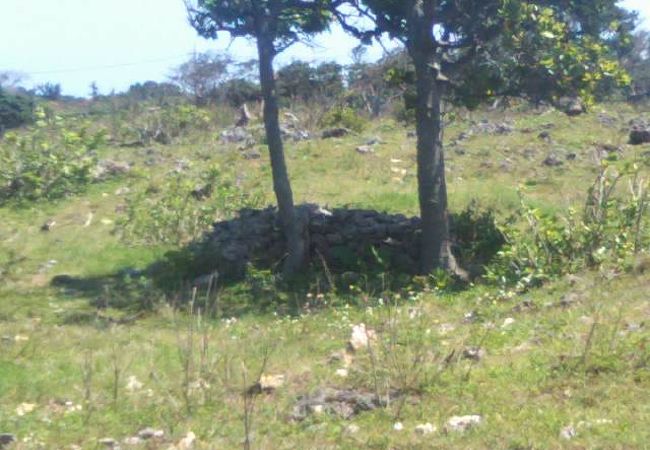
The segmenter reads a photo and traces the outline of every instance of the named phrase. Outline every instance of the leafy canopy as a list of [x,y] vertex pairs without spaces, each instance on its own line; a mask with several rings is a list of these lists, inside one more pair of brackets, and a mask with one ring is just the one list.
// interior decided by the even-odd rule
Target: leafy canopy
[[[578,95],[590,101],[594,93],[608,86],[629,84],[629,78],[618,62],[619,57],[629,50],[631,44],[630,33],[637,17],[618,6],[616,0],[597,0],[588,2],[577,0],[541,0],[533,1],[509,0],[349,0],[348,4],[356,10],[359,16],[372,18],[373,28],[361,29],[351,25],[348,17],[339,12],[338,18],[344,22],[344,27],[367,42],[368,37],[386,34],[403,42],[411,56],[429,59],[428,63],[439,72],[438,79],[449,81],[451,97],[458,102],[471,107],[496,95],[528,96],[537,100],[554,99],[562,95]],[[397,77],[409,77],[407,73],[392,73]]]
[[260,37],[261,33],[273,39],[277,51],[281,51],[296,42],[309,39],[312,35],[326,30],[332,18],[329,9],[342,2],[327,0],[185,0],[191,24],[199,33],[202,37],[216,39],[218,32],[223,31],[227,32],[233,37]]

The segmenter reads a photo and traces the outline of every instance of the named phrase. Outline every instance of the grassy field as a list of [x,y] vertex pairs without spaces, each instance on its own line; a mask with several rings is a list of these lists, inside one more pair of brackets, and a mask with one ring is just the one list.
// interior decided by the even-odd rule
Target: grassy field
[[[649,448],[650,438],[649,271],[641,257],[633,270],[578,272],[521,294],[478,283],[461,291],[412,288],[391,292],[355,286],[351,293],[320,292],[306,288],[286,292],[274,286],[262,272],[237,285],[193,292],[183,288],[164,299],[146,278],[132,280],[125,290],[114,288],[115,275],[143,269],[179,246],[176,242],[135,246],[115,233],[127,197],[166,188],[172,170],[183,165],[180,177],[190,182],[207,167],[217,163],[240,189],[258,194],[260,204],[273,202],[268,156],[260,145],[261,159],[243,159],[235,144],[221,144],[217,124],[178,138],[173,144],[131,148],[107,145],[99,149],[100,157],[131,162],[131,174],[91,186],[85,193],[52,202],[34,202],[0,208],[0,432],[15,435],[14,449],[174,448],[225,449],[249,446],[254,449],[597,448]],[[649,113],[617,104],[596,106],[587,114],[572,119],[556,111],[488,111],[458,117],[445,132],[451,209],[458,212],[472,203],[493,211],[502,223],[519,207],[520,193],[543,211],[560,212],[583,205],[587,189],[597,175],[603,147],[618,148],[608,156],[614,166],[636,163],[644,176],[649,176],[650,146],[627,146],[628,121]],[[288,143],[286,151],[297,202],[359,207],[417,215],[414,142],[403,126],[388,119],[371,123],[365,132],[340,139]],[[376,401],[378,408],[357,405],[351,417],[326,408],[312,408],[302,421],[293,417],[298,399],[322,389],[341,390]],[[345,352],[354,325],[366,324],[368,345],[354,352]],[[481,422],[461,431],[447,423],[453,416],[478,415]],[[261,376],[283,376],[283,383],[258,393],[252,388]],[[480,121],[511,126],[505,134],[486,132]],[[359,154],[354,148],[376,137],[375,153]],[[542,163],[552,152],[564,163],[554,168]],[[147,427],[162,431],[153,437],[135,438]],[[57,222],[48,233],[40,229],[48,219]],[[85,282],[76,286],[55,281],[72,278]],[[218,302],[218,314],[202,306]]]

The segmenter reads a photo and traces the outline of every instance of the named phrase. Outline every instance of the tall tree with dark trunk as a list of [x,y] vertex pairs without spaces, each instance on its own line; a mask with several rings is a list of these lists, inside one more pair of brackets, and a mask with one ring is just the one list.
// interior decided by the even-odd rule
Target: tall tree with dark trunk
[[[577,0],[347,0],[345,7],[333,11],[344,28],[364,43],[385,34],[403,43],[413,63],[416,119],[419,198],[422,222],[421,256],[420,271],[427,274],[437,267],[459,272],[451,248],[444,155],[442,141],[442,103],[443,97],[472,107],[491,97],[504,95],[556,100],[562,95],[581,96],[588,103],[598,87],[612,80],[622,83],[628,82],[617,62],[613,48],[627,39],[630,15],[617,6],[617,0],[600,0],[592,2]],[[372,26],[364,28],[359,18],[370,19]]]
[[326,29],[330,21],[331,15],[328,11],[335,2],[323,0],[186,0],[186,6],[191,24],[202,37],[216,39],[219,32],[227,32],[233,37],[251,37],[256,40],[258,53],[260,82],[264,106],[264,121],[273,174],[273,184],[278,206],[280,219],[287,244],[288,255],[284,265],[284,273],[289,276],[301,270],[306,258],[306,245],[304,237],[304,231],[296,216],[291,186],[286,165],[280,128],[277,96],[273,64],[276,56],[291,45]]

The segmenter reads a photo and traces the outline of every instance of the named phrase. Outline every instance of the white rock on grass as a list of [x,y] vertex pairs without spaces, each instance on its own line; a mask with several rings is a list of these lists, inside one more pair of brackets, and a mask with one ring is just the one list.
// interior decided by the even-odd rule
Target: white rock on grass
[[128,437],[123,440],[124,445],[129,446],[138,446],[144,443],[145,441],[141,438],[137,436],[130,436],[132,437]]
[[577,434],[576,429],[572,426],[567,426],[563,428],[562,428],[560,432],[560,438],[564,439],[565,440],[570,440],[577,436]]
[[434,433],[437,429],[435,426],[430,423],[424,423],[426,424],[421,424],[416,426],[415,429],[416,434],[422,435],[426,435]]
[[29,413],[33,412],[37,405],[32,403],[21,403],[16,409],[16,414],[19,416],[23,416]]
[[348,377],[349,374],[348,369],[342,368],[338,369],[335,372],[338,377],[344,378]]
[[285,381],[285,375],[273,375],[265,374],[260,377],[259,384],[260,390],[267,392],[271,392],[276,390],[284,385]]
[[467,415],[463,416],[454,416],[449,419],[446,424],[445,430],[448,432],[464,432],[475,426],[479,425],[482,421],[482,417],[479,415]]
[[143,383],[138,380],[136,376],[132,375],[128,377],[126,385],[126,389],[131,392],[134,392],[139,390],[143,388]]
[[115,439],[111,438],[102,438],[98,440],[98,443],[103,446],[110,449],[114,449],[119,448],[119,445]]
[[376,334],[374,330],[367,328],[365,324],[361,323],[352,327],[352,331],[351,336],[349,342],[349,346],[350,350],[354,351],[358,351],[369,347],[370,343],[376,341]]
[[196,434],[191,431],[186,434],[184,438],[181,439],[175,447],[178,450],[189,450],[193,448],[196,440]]
[[348,434],[355,434],[359,432],[360,431],[360,427],[358,425],[354,424],[349,424],[345,429],[345,433]]
[[503,328],[507,328],[514,324],[515,323],[515,319],[510,317],[505,319],[501,327]]
[[400,422],[396,422],[393,426],[393,430],[396,431],[402,431],[404,428],[403,424]]

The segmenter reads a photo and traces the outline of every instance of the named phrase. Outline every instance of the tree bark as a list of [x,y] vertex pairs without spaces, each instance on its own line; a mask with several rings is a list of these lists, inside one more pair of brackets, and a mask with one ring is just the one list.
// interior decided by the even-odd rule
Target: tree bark
[[270,155],[274,190],[277,201],[281,225],[287,244],[287,257],[284,263],[283,271],[286,276],[291,276],[302,270],[305,260],[305,241],[301,227],[297,219],[290,182],[286,165],[279,121],[279,110],[277,100],[273,64],[275,50],[272,37],[260,33],[257,38],[260,78],[260,82],[264,104],[263,114],[268,147]]
[[433,59],[426,49],[421,50],[410,48],[415,67],[417,96],[416,115],[418,190],[422,229],[420,252],[420,272],[427,275],[436,268],[457,272],[456,262],[451,250],[447,193],[442,135],[441,105],[442,87],[437,80],[437,71],[432,67]]

